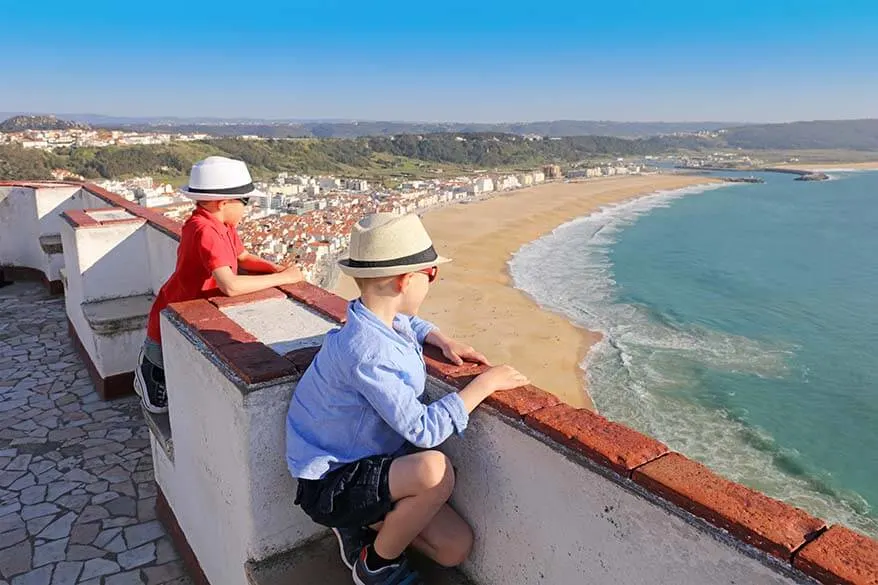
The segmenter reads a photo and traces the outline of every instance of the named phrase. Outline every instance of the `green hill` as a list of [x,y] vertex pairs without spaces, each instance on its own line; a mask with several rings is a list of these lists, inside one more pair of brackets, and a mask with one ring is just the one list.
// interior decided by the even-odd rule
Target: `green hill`
[[123,178],[136,175],[150,175],[177,180],[185,176],[194,162],[209,155],[227,156],[246,161],[255,177],[266,178],[282,171],[314,174],[330,173],[381,180],[390,177],[426,177],[477,169],[530,169],[546,163],[570,164],[590,160],[604,160],[621,156],[639,156],[662,153],[668,149],[669,143],[663,138],[631,139],[589,136],[527,141],[522,136],[503,134],[430,134],[348,139],[305,139],[260,141],[229,138],[151,146],[58,149],[54,152],[27,151],[15,146],[0,146],[0,179],[47,179],[52,168],[63,168],[89,178]]
[[5,132],[9,133],[30,130],[62,130],[78,128],[87,129],[89,125],[63,120],[51,115],[43,115],[23,116],[15,116],[0,122],[0,132]]

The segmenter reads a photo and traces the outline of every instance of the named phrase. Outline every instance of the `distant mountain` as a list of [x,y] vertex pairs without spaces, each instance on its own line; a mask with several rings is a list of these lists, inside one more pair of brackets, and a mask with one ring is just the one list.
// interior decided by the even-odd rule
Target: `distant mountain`
[[[633,139],[663,137],[671,148],[739,148],[747,150],[853,150],[878,151],[878,119],[864,119],[744,125],[713,122],[677,123],[658,122],[566,121],[491,124],[352,121],[258,122],[188,123],[112,125],[105,126],[130,130],[203,133],[219,137],[255,135],[267,138],[292,138],[296,137],[333,138],[386,137],[403,135],[460,134],[496,133],[518,135],[536,135],[554,138],[596,136]],[[706,132],[710,136],[695,136]]]
[[642,138],[663,137],[671,148],[737,148],[749,150],[778,150],[833,149],[878,151],[878,119],[812,121],[774,124],[748,124],[721,122],[634,122],[563,120],[530,122],[488,123],[378,121],[334,119],[316,120],[287,119],[283,120],[203,117],[122,117],[93,114],[62,114],[57,117],[48,115],[15,116],[0,125],[0,131],[17,131],[28,128],[39,129],[73,127],[77,124],[89,124],[94,127],[150,132],[200,133],[218,137],[253,135],[270,138],[351,138],[460,133],[464,134],[497,133],[519,135],[535,135],[554,138],[592,136],[623,138]]
[[530,134],[552,137],[584,136],[593,135],[633,138],[680,133],[693,133],[701,131],[714,131],[729,127],[729,123],[714,122],[668,123],[663,122],[557,121],[489,124],[483,123],[434,123],[383,121],[225,121],[220,122],[207,120],[198,121],[162,120],[121,124],[94,120],[92,124],[116,128],[125,128],[142,131],[153,130],[159,127],[166,131],[207,133],[217,136],[229,136],[249,134],[273,138],[308,137],[327,138],[353,138],[369,136],[392,136],[402,134],[429,134],[454,132],[469,133],[501,133],[525,135]]
[[0,124],[0,132],[19,132],[27,130],[61,130],[77,128],[88,128],[88,125],[83,124],[60,119],[52,115],[19,115],[7,119]]
[[281,119],[190,117],[126,117],[95,114],[57,114],[59,118],[101,127],[145,131],[166,131],[207,133],[218,136],[231,136],[249,134],[277,138],[297,137],[352,138],[368,136],[391,136],[401,134],[427,134],[448,132],[530,134],[553,137],[597,135],[634,138],[677,133],[692,133],[700,131],[713,131],[742,124],[725,122],[634,122],[562,120],[530,122],[489,123],[381,121],[346,119]]
[[801,150],[816,149],[836,149],[878,151],[878,119],[861,119],[859,120],[841,120],[798,122],[791,123],[754,125],[730,128],[725,131],[722,137],[729,147],[747,149]]

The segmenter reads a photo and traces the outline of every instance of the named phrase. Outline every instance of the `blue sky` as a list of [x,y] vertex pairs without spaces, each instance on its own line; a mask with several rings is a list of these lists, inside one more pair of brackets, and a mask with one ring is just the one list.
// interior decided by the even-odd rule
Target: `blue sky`
[[736,0],[501,2],[446,0],[442,2],[339,0],[229,3],[194,0],[131,2],[99,0],[76,2],[0,0],[3,48],[0,52],[0,111],[68,112],[136,116],[203,116],[285,118],[341,118],[438,121],[519,121],[555,119],[772,121],[878,117],[878,3],[873,0]]

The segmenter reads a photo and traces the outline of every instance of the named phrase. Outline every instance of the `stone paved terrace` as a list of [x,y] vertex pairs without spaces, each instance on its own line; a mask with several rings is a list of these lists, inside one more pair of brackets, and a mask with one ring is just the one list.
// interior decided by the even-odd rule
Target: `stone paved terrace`
[[[63,296],[49,296],[42,284],[20,282],[0,289],[0,585],[187,585],[191,583],[167,533],[155,517],[156,492],[148,431],[136,396],[103,403],[98,397],[86,369],[69,340]],[[295,583],[349,584],[349,571],[342,566],[334,538],[326,536],[296,553],[284,555],[251,570],[251,580],[258,585],[288,585]],[[469,583],[460,573],[419,562],[430,585],[464,585]]]
[[39,283],[17,283],[0,289],[0,585],[63,585],[81,583],[89,585],[190,584],[178,556],[154,513],[156,496],[148,434],[136,397],[108,402],[100,401],[86,369],[69,342],[63,296],[50,297]]

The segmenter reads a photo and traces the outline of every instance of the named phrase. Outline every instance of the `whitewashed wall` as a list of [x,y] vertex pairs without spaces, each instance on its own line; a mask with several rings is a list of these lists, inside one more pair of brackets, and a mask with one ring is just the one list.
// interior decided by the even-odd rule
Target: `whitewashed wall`
[[107,203],[77,186],[71,185],[47,185],[39,188],[25,187],[0,187],[0,264],[39,269],[51,281],[60,280],[60,270],[63,266],[63,254],[45,254],[40,244],[40,237],[60,234],[64,220],[60,217],[63,210],[108,207]]
[[[653,502],[598,473],[578,456],[567,454],[532,435],[529,431],[488,409],[478,409],[463,436],[452,438],[442,447],[458,470],[453,504],[475,529],[475,548],[463,570],[479,585],[606,583],[634,585],[672,584],[677,585],[740,584],[781,585],[796,582]],[[439,382],[431,382],[431,394],[440,395],[443,391]]]
[[119,299],[152,293],[147,247],[145,221],[114,224],[77,229],[64,220],[61,230],[67,285],[65,293],[66,312],[80,340],[102,378],[132,371],[144,338],[144,330],[126,331],[104,334],[94,331],[83,313],[83,304],[91,304],[108,299]]
[[146,230],[147,260],[149,265],[149,278],[152,290],[157,293],[173,272],[175,268],[177,259],[177,251],[179,242],[165,232],[147,223]]
[[[739,583],[770,585],[794,584],[793,578],[772,568],[771,559],[690,520],[686,514],[645,497],[634,484],[618,478],[614,481],[577,456],[490,409],[476,411],[464,436],[451,438],[443,447],[459,473],[452,503],[474,527],[477,545],[463,569],[478,585],[593,583],[703,585]],[[285,417],[293,384],[272,384],[244,395],[211,360],[202,344],[194,343],[162,317],[175,460],[173,464],[156,448],[157,479],[211,583],[244,585],[242,565],[248,559],[259,560],[292,547],[320,530],[292,505],[295,485],[288,475],[284,459]],[[296,331],[283,330],[284,324],[307,323],[312,314],[300,305],[273,299],[223,311],[256,337],[294,340]],[[436,397],[448,388],[432,379],[428,391]],[[314,339],[312,330],[302,335]]]
[[293,505],[294,483],[286,469],[284,453],[286,407],[292,392],[291,382],[272,385],[245,396],[221,369],[206,356],[203,346],[194,344],[162,315],[162,332],[169,397],[170,421],[173,440],[173,462],[153,439],[156,480],[210,582],[216,584],[245,585],[244,563],[250,559],[261,559],[292,548],[298,543],[322,530]]
[[0,265],[27,267],[42,270],[43,254],[39,243],[40,229],[37,219],[36,202],[33,189],[22,187],[0,187]]
[[82,197],[83,190],[77,186],[55,186],[37,189],[34,194],[36,211],[40,226],[40,235],[60,234],[61,225],[64,221],[61,217],[61,212],[72,209],[82,209],[83,204]]

